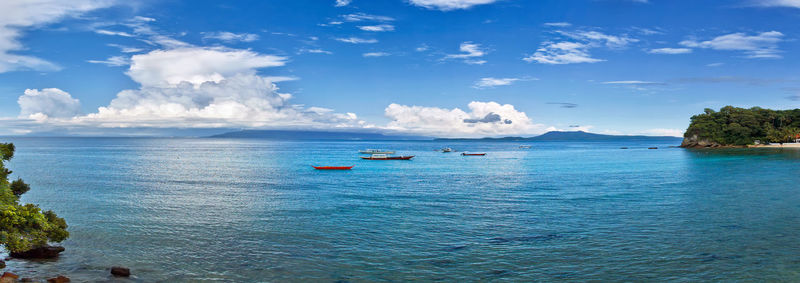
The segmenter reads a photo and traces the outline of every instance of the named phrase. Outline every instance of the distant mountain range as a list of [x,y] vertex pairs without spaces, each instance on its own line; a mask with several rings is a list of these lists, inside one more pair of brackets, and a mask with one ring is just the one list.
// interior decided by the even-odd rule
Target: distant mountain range
[[397,135],[388,135],[379,133],[359,132],[318,131],[275,130],[243,130],[239,131],[231,132],[209,136],[212,138],[242,138],[263,139],[286,140],[431,140],[432,137]]
[[472,140],[485,141],[608,141],[623,140],[627,141],[636,140],[679,140],[682,138],[667,136],[640,136],[618,135],[609,135],[589,133],[582,131],[551,131],[539,136],[531,137],[513,137],[491,138],[438,138],[435,140],[443,140],[466,141]]
[[512,137],[490,138],[435,138],[420,136],[390,135],[378,133],[358,132],[316,131],[272,130],[242,130],[210,136],[212,138],[244,138],[263,139],[286,140],[428,140],[459,141],[605,141],[624,140],[628,141],[633,140],[679,140],[682,138],[666,136],[639,136],[609,135],[589,133],[581,131],[551,131],[539,136],[531,137]]

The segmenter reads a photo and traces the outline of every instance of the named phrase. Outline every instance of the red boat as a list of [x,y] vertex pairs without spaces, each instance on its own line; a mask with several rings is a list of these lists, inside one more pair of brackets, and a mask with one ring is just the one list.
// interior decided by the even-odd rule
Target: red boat
[[409,160],[415,156],[411,155],[413,156],[389,156],[385,154],[372,154],[371,156],[367,157],[362,156],[361,158],[367,160]]
[[484,156],[487,154],[485,153],[462,153],[462,156]]
[[312,164],[312,167],[318,170],[349,170],[353,168],[355,166],[313,166]]

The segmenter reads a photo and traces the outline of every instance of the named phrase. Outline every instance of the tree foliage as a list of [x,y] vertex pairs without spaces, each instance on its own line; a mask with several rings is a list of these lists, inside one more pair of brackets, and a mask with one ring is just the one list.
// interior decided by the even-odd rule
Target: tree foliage
[[52,211],[43,211],[37,206],[33,204],[19,204],[19,197],[31,188],[20,179],[10,183],[7,177],[12,172],[5,167],[5,161],[12,159],[15,148],[13,144],[8,143],[0,145],[0,245],[13,252],[19,252],[46,245],[50,242],[60,242],[66,239],[70,234],[66,231],[67,225],[64,219],[59,217]]
[[752,144],[757,140],[774,143],[794,141],[796,136],[800,131],[800,109],[788,110],[773,110],[756,107],[747,109],[730,106],[726,106],[717,111],[706,108],[702,114],[691,117],[691,123],[683,137],[690,138],[696,136],[698,140],[706,140],[724,145],[745,145]]

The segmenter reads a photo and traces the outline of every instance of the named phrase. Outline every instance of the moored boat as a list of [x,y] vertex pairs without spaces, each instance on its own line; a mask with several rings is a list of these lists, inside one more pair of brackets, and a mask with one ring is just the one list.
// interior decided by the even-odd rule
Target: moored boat
[[440,150],[444,153],[452,152],[454,150],[451,148],[447,147]]
[[312,167],[318,170],[349,170],[353,168],[355,166],[313,166],[312,164]]
[[364,154],[393,154],[396,152],[394,151],[385,150],[379,149],[367,149],[365,150],[360,150],[359,153]]
[[520,145],[519,148],[522,149],[529,149],[532,147],[529,145]]
[[485,153],[463,153],[460,155],[465,156],[484,156],[487,154]]
[[386,154],[373,154],[368,157],[362,156],[361,157],[362,159],[369,160],[409,160],[414,157],[413,155],[409,156],[390,156]]

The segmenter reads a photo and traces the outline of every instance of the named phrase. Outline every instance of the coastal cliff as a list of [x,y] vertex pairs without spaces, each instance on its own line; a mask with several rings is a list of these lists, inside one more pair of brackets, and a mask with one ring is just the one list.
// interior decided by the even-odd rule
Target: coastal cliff
[[744,147],[757,144],[793,142],[800,137],[800,109],[786,110],[773,110],[756,107],[747,109],[730,106],[726,106],[717,111],[706,108],[703,113],[691,117],[691,122],[685,133],[681,147],[690,148]]

